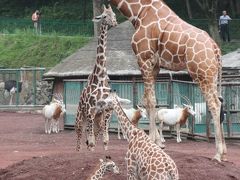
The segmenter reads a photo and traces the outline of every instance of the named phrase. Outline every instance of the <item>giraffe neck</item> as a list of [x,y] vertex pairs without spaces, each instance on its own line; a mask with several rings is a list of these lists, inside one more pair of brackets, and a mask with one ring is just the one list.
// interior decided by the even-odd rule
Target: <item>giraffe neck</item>
[[131,122],[128,118],[121,106],[117,99],[115,98],[114,102],[113,103],[113,107],[118,118],[118,122],[119,121],[123,131],[127,137],[128,142],[131,139],[133,132],[136,128]]
[[[116,6],[123,15],[128,18],[131,23],[132,21],[133,26],[136,28],[140,25],[139,21],[140,19],[145,17],[148,10],[150,8],[158,9],[158,11],[159,15],[163,18],[167,17],[169,14],[174,12],[162,1],[160,0],[153,0],[143,1],[139,0],[138,2],[133,2],[129,0],[110,0],[111,3]],[[162,7],[162,11],[161,9]]]
[[106,64],[106,47],[107,37],[108,25],[102,24],[101,23],[100,30],[100,34],[98,39],[97,54],[95,66],[94,66],[92,74],[89,76],[88,81],[89,84],[97,84],[101,82],[106,80],[107,75]]
[[103,163],[99,164],[101,165],[97,165],[100,167],[97,167],[97,169],[93,175],[91,176],[91,180],[100,180],[98,179],[102,178],[106,171],[106,165]]
[[106,51],[107,35],[108,29],[108,25],[106,25],[102,24],[100,27],[100,34],[98,38],[97,54],[97,64],[101,64],[102,66],[101,62],[105,62],[106,60],[106,53],[105,55]]
[[110,0],[111,3],[116,6],[123,15],[129,19],[129,21],[133,23],[133,25],[134,25],[138,17],[142,10],[143,6],[142,6],[141,2],[137,3],[137,6],[136,3],[132,3],[132,4],[127,1],[129,0]]

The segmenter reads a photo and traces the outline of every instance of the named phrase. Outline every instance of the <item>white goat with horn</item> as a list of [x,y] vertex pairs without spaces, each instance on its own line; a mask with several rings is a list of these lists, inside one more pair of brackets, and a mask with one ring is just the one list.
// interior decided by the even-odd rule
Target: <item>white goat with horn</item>
[[[123,110],[127,116],[131,121],[133,125],[137,126],[139,121],[141,118],[145,118],[147,117],[147,113],[146,109],[141,107],[137,105],[137,109],[133,108],[127,109],[128,108],[123,108]],[[122,128],[121,127],[119,123],[118,124],[118,139],[121,139],[120,133]],[[126,138],[123,132],[123,138],[126,139]]]
[[45,119],[45,132],[46,134],[50,134],[52,132],[58,133],[60,128],[59,125],[59,118],[63,116],[63,115],[66,111],[64,101],[63,103],[63,98],[61,94],[54,94],[52,102],[49,105],[45,105],[42,111],[43,115]]
[[178,143],[181,142],[180,133],[180,126],[185,124],[190,114],[194,116],[195,115],[195,111],[194,111],[190,101],[185,96],[184,98],[188,103],[188,105],[184,104],[182,105],[184,106],[183,108],[177,107],[173,109],[160,109],[157,113],[155,118],[157,123],[160,123],[159,128],[161,141],[164,142],[165,142],[165,140],[162,133],[163,128],[163,124],[170,126],[176,126],[177,140]]

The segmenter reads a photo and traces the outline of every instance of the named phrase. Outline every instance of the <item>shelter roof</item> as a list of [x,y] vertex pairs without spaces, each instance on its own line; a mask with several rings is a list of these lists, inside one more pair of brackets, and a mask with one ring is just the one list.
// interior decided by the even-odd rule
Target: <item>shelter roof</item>
[[[107,65],[108,75],[112,76],[123,75],[141,75],[137,62],[136,57],[132,51],[131,42],[131,38],[135,30],[128,20],[126,22],[119,24],[117,27],[110,29],[108,33],[106,54],[107,58]],[[67,77],[72,77],[76,76],[76,78],[83,76],[87,76],[91,73],[96,60],[97,38],[93,38],[90,42],[73,54],[68,57],[44,74],[44,78]],[[240,67],[240,50],[223,56],[223,67],[228,69],[229,68],[233,68]],[[167,70],[161,69],[160,74],[168,73],[177,74],[186,74],[186,71],[172,72]]]

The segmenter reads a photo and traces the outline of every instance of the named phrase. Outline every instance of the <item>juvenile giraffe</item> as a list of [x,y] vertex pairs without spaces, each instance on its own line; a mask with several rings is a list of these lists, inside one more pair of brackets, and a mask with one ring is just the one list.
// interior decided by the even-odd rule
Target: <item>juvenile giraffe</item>
[[128,150],[126,155],[127,167],[127,176],[129,180],[135,179],[154,180],[175,180],[179,179],[178,169],[175,163],[159,146],[154,143],[144,131],[137,128],[132,124],[123,110],[118,100],[118,96],[113,92],[105,99],[106,105],[105,105],[108,109],[108,106],[113,107],[114,110],[118,118],[119,123],[120,123],[128,142]]
[[159,134],[156,129],[156,125],[154,119],[156,112],[155,82],[161,68],[176,71],[187,69],[193,80],[199,84],[201,91],[205,98],[214,121],[216,148],[217,151],[214,157],[217,161],[226,160],[226,156],[227,150],[222,127],[220,124],[220,109],[221,103],[218,98],[218,92],[221,93],[221,86],[219,86],[219,92],[217,88],[217,80],[219,75],[219,82],[221,81],[222,65],[220,58],[221,56],[221,52],[218,46],[205,31],[199,29],[185,22],[179,17],[161,0],[109,0],[112,4],[116,6],[122,14],[126,16],[133,25],[136,30],[132,38],[132,48],[138,60],[138,64],[142,74],[144,83],[144,101],[150,120],[150,137],[153,141],[161,146]]
[[99,133],[97,129],[100,129],[104,131],[103,134],[104,147],[106,151],[109,140],[108,131],[109,122],[112,112],[113,111],[109,109],[105,109],[105,111],[97,111],[95,108],[97,101],[105,99],[108,96],[110,89],[108,82],[109,78],[107,74],[106,65],[106,57],[105,53],[106,49],[107,33],[108,29],[117,25],[116,17],[110,6],[107,9],[104,5],[104,10],[102,14],[94,18],[94,21],[101,21],[100,34],[98,39],[97,54],[96,62],[92,72],[88,78],[88,82],[86,86],[81,93],[80,100],[77,112],[75,127],[76,132],[77,136],[77,150],[79,151],[81,147],[81,139],[83,132],[84,126],[86,126],[85,133],[86,131],[87,145],[89,150],[93,151],[95,146],[95,135]]
[[107,155],[105,160],[99,159],[100,160],[100,164],[98,164],[95,170],[93,175],[89,178],[86,180],[98,180],[102,179],[102,178],[106,171],[109,171],[114,173],[115,174],[119,174],[119,170],[118,166],[116,166],[115,162],[111,160],[111,158],[112,157],[108,156]]

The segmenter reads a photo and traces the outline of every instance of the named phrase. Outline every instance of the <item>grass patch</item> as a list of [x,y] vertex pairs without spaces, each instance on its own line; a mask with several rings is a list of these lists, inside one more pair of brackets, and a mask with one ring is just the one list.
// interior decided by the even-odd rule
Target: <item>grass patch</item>
[[[15,34],[0,34],[0,67],[9,68],[19,68],[24,66],[43,67],[48,69],[54,66],[59,63],[64,59],[72,54],[87,43],[91,39],[90,37],[76,36],[59,36],[58,34],[44,35],[39,36],[32,32],[32,30],[28,30],[24,31],[20,30],[15,30]],[[240,42],[236,42],[226,43],[222,43],[221,48],[223,55],[240,48]]]
[[0,35],[0,67],[11,68],[17,68],[25,66],[44,67],[54,67],[54,66],[86,44],[90,39],[89,37],[75,36],[67,36],[47,35],[43,35],[39,36],[30,31],[16,31],[16,34]]
[[229,42],[231,43],[226,42],[224,43],[222,43],[221,47],[222,53],[223,55],[231,52],[236,50],[240,48],[240,42]]

